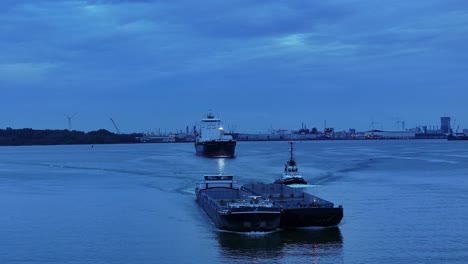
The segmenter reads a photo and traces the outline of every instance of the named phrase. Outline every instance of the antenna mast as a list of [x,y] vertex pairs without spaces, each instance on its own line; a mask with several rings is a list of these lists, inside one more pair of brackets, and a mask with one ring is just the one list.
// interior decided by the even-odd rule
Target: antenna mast
[[291,144],[290,149],[290,160],[293,160],[293,141],[290,141],[290,146]]

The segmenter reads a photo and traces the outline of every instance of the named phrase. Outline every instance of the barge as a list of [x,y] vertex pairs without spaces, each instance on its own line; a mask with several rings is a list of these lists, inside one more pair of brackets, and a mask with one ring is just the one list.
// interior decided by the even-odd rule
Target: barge
[[240,232],[265,231],[271,231],[279,228],[282,211],[280,207],[275,205],[271,200],[247,191],[243,188],[237,185],[233,180],[233,176],[215,175],[204,176],[204,182],[200,183],[195,190],[196,200],[199,205],[219,229]]
[[253,194],[263,197],[272,201],[283,210],[281,217],[280,228],[314,227],[328,227],[337,226],[341,221],[343,217],[343,210],[342,206],[336,206],[331,202],[308,193],[304,189],[294,188],[285,184],[267,183],[253,183],[242,186],[244,190]]

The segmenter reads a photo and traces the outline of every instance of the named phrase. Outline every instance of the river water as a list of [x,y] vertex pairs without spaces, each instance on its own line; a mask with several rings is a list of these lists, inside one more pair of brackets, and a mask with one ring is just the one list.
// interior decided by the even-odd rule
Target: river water
[[468,256],[468,142],[436,140],[392,140],[386,141],[304,141],[295,143],[295,155],[300,171],[312,185],[307,191],[344,207],[344,219],[337,228],[283,230],[267,233],[253,233],[243,234],[219,231],[194,201],[194,187],[205,174],[233,174],[239,184],[254,181],[272,182],[279,176],[289,155],[289,142],[238,142],[235,159],[212,159],[195,156],[193,144],[148,144],[0,147],[0,263],[256,263],[467,263]]

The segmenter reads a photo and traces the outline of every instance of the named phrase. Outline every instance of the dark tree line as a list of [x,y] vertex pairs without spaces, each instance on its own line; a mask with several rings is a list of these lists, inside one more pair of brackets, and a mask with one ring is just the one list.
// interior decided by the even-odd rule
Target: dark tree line
[[136,137],[141,137],[141,134],[115,134],[104,129],[93,131],[87,133],[80,131],[58,130],[35,130],[30,128],[18,129],[6,128],[8,129],[0,129],[0,145],[5,146],[34,145],[56,145],[79,144],[106,144],[129,143],[139,143]]

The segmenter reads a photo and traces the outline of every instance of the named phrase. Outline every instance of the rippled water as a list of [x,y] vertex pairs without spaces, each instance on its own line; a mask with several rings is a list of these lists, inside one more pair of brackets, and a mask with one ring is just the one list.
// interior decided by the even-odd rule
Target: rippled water
[[429,140],[411,140],[407,141],[313,141],[296,142],[295,149],[297,162],[305,178],[314,185],[309,192],[343,206],[345,217],[337,228],[285,230],[268,233],[237,234],[217,230],[195,202],[193,190],[204,174],[218,173],[233,174],[239,183],[254,181],[270,182],[279,177],[288,156],[288,142],[239,142],[235,159],[212,159],[195,156],[193,144],[167,144],[52,146],[0,147],[0,263],[285,263],[465,263],[468,259],[468,230],[465,226],[468,221],[468,142]]

